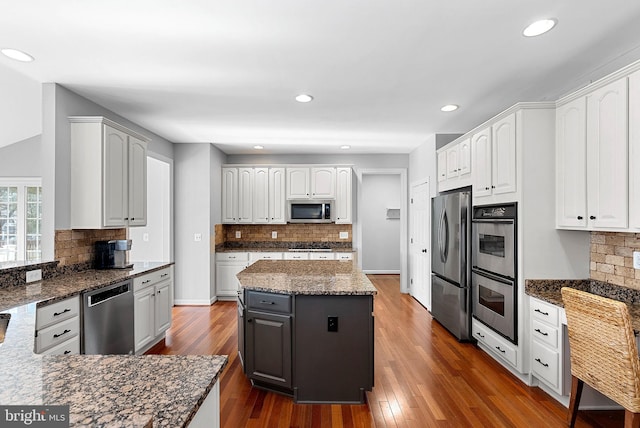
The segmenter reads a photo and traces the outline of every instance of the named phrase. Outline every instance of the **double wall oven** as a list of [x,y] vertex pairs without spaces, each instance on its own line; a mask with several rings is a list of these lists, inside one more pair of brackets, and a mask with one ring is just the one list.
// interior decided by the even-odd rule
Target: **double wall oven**
[[516,272],[516,238],[517,234],[516,221],[517,208],[515,204],[506,205],[478,206],[473,208],[472,229],[472,263],[473,317],[480,321],[517,345],[517,315]]

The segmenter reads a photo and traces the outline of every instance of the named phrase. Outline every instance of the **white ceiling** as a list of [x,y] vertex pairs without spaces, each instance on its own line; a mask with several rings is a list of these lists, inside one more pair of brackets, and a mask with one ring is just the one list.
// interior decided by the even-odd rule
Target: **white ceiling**
[[[350,144],[352,153],[408,153],[433,133],[465,132],[518,101],[553,100],[640,57],[640,2],[627,0],[548,0],[526,1],[502,0],[275,0],[156,0],[152,1],[34,0],[3,2],[0,18],[0,47],[18,48],[36,57],[36,62],[25,64],[0,57],[0,64],[40,82],[57,82],[174,142],[212,142],[228,154],[253,153],[253,144],[263,144],[267,153],[340,153],[339,145]],[[535,19],[554,16],[560,22],[550,33],[534,39],[521,36],[522,29]],[[292,100],[301,92],[312,94],[316,100],[305,105]],[[454,113],[442,113],[439,108],[449,102],[462,106]]]

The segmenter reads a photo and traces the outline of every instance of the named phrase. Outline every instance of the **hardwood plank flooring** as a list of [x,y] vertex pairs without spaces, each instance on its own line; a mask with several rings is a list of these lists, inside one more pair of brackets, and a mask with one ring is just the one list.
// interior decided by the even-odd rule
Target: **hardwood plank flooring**
[[[399,278],[395,275],[370,275],[370,279],[379,291],[374,302],[375,324],[375,387],[367,395],[367,405],[312,405],[294,404],[290,398],[253,388],[243,374],[237,354],[236,302],[218,302],[210,307],[174,307],[173,322],[164,344],[155,347],[149,353],[172,354],[229,354],[229,363],[221,378],[221,422],[224,427],[507,427],[565,427],[566,409],[541,390],[526,386],[490,357],[472,344],[460,343],[430,316],[429,312],[412,298],[399,292]],[[623,411],[609,412],[580,412],[576,426],[603,428],[623,426]]]

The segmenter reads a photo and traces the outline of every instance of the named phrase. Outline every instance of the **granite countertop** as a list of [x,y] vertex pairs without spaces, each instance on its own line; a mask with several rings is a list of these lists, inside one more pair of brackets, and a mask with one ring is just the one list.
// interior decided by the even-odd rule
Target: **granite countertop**
[[34,341],[36,308],[93,289],[167,267],[171,263],[141,263],[128,270],[86,271],[69,275],[60,275],[50,280],[0,290],[0,318],[10,317],[4,340],[0,345],[0,405],[69,405],[71,426],[110,427],[172,427],[185,426],[193,417],[218,379],[229,358],[223,355],[186,356],[145,355],[141,356],[117,355],[78,355],[56,356],[34,354]]
[[560,307],[564,308],[561,292],[561,287],[569,287],[577,289],[624,302],[627,304],[633,328],[636,334],[640,334],[640,290],[635,290],[595,280],[557,280],[549,279],[541,280],[529,279],[525,281],[525,293],[531,296]]
[[365,274],[350,261],[324,260],[260,260],[237,274],[242,289],[294,295],[374,295],[378,292]]

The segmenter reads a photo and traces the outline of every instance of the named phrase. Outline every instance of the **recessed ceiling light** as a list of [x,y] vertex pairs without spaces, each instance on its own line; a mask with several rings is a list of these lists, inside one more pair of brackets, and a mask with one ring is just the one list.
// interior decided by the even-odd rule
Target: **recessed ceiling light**
[[540,20],[534,22],[528,26],[523,30],[523,35],[526,37],[533,37],[538,36],[547,32],[554,28],[557,23],[557,19],[553,18],[544,19]]
[[0,52],[6,56],[12,59],[23,62],[29,62],[34,61],[34,58],[30,55],[26,53],[16,49],[8,48],[2,48],[4,49],[0,49]]
[[313,98],[311,95],[305,94],[300,94],[295,97],[296,101],[297,101],[301,103],[307,103],[313,100]]
[[352,147],[349,145],[343,145],[339,147],[341,148],[340,149],[344,150],[348,150]]
[[253,148],[257,150],[261,150],[264,149],[264,146],[259,145],[255,145]]
[[449,104],[442,107],[441,106],[441,111],[445,112],[449,112],[457,110],[460,107],[457,105],[453,104]]

